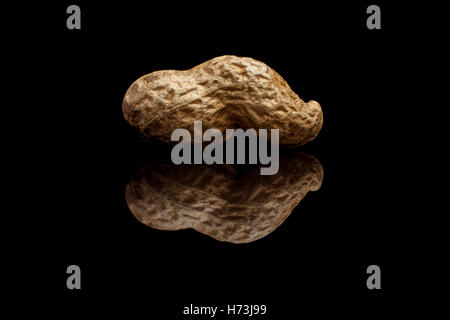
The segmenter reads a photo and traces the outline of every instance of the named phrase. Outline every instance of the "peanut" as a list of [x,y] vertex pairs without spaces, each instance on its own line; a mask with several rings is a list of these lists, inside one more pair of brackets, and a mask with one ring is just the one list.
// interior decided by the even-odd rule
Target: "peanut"
[[166,142],[170,142],[172,132],[178,128],[185,128],[193,134],[193,123],[197,120],[203,121],[203,129],[215,128],[223,131],[228,128],[280,129],[280,144],[287,146],[295,146],[304,144],[314,139],[322,128],[323,116],[319,103],[312,100],[306,103],[295,94],[284,79],[276,72],[262,62],[249,58],[225,55],[212,59],[186,71],[169,70],[155,71],[136,80],[128,89],[123,100],[122,110],[125,118],[131,125],[139,129],[142,134],[155,137]]
[[293,210],[309,191],[315,191],[320,188],[323,177],[323,169],[319,161],[313,156],[297,152],[280,158],[280,170],[277,175],[261,177],[258,166],[239,172],[231,165],[175,165],[169,162],[159,163],[151,163],[141,168],[128,184],[125,193],[125,197],[130,210],[138,220],[150,227],[163,230],[174,230],[192,228],[217,240],[234,243],[248,243],[267,236],[283,223]]

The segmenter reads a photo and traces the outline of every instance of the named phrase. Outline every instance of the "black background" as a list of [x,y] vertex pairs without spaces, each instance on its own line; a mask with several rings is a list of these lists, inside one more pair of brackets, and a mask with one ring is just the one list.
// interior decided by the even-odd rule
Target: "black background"
[[[28,236],[19,240],[22,251],[15,251],[15,261],[21,260],[22,281],[16,287],[19,293],[32,296],[35,306],[55,316],[108,315],[123,314],[130,318],[145,317],[151,319],[192,319],[182,315],[183,306],[189,305],[266,304],[269,310],[267,319],[283,319],[301,316],[306,313],[363,317],[386,314],[387,307],[399,306],[399,298],[411,292],[410,267],[416,259],[412,252],[419,250],[415,232],[408,227],[416,217],[412,212],[411,163],[404,160],[412,141],[400,124],[408,121],[408,111],[415,107],[404,103],[404,97],[412,91],[407,85],[414,73],[411,38],[418,34],[404,23],[405,7],[396,8],[378,0],[382,13],[382,30],[368,30],[366,8],[372,2],[346,3],[241,2],[170,3],[128,2],[118,3],[77,1],[37,5],[28,11],[31,35],[26,41],[27,49],[18,53],[34,85],[25,100],[39,99],[39,111],[30,111],[32,123],[35,115],[37,129],[27,133],[28,139],[17,149],[28,149],[22,160],[26,172],[37,175],[31,182],[36,191],[29,201],[36,210],[22,226]],[[123,96],[132,82],[144,74],[163,69],[188,69],[214,57],[226,54],[252,57],[274,68],[302,99],[320,101],[324,115],[324,127],[316,140],[299,148],[317,157],[324,167],[324,181],[320,190],[307,195],[284,224],[267,237],[252,243],[240,245],[219,242],[192,230],[167,232],[151,229],[137,221],[127,208],[124,196],[125,186],[133,174],[148,158],[170,149],[156,142],[150,147],[123,118],[121,108]],[[66,289],[66,267],[72,264],[80,265],[82,272],[82,291]],[[82,30],[66,29],[66,7],[71,4],[81,5]],[[382,290],[368,290],[366,268],[372,264],[380,265],[382,272]],[[25,40],[16,38],[16,45]]]

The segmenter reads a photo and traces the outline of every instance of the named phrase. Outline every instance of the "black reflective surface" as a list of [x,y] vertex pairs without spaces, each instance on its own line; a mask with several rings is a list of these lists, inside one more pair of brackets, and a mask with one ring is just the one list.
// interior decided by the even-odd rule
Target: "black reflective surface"
[[275,230],[290,214],[309,191],[316,191],[320,188],[323,178],[323,169],[319,161],[313,156],[298,152],[284,152],[281,158],[271,160],[277,162],[278,172],[273,175],[261,175],[260,166],[246,166],[223,164],[206,165],[184,164],[176,165],[169,161],[158,161],[154,159],[148,164],[142,167],[127,185],[125,195],[128,207],[138,220],[153,228],[164,230],[175,230],[191,228],[221,241],[236,243],[247,243],[263,238]]
[[[14,283],[14,296],[18,302],[17,313],[42,311],[49,317],[59,318],[111,317],[161,319],[187,319],[181,315],[182,306],[191,304],[211,304],[254,303],[267,305],[269,319],[303,318],[307,312],[319,317],[385,318],[388,308],[399,305],[399,297],[417,294],[416,271],[420,262],[428,263],[429,258],[419,258],[418,252],[432,252],[434,246],[427,246],[423,222],[430,213],[432,201],[426,206],[419,205],[423,192],[439,189],[428,184],[415,185],[422,172],[437,175],[432,167],[414,163],[429,143],[413,136],[424,129],[410,118],[414,110],[420,110],[424,122],[432,122],[436,114],[427,112],[425,100],[418,101],[412,83],[418,82],[417,67],[424,59],[415,55],[423,44],[417,40],[424,24],[418,15],[408,14],[411,6],[382,3],[383,28],[378,32],[368,31],[365,24],[367,3],[286,2],[168,3],[145,2],[95,3],[81,2],[83,26],[81,32],[69,32],[65,25],[67,1],[55,4],[37,2],[5,13],[19,12],[22,16],[4,30],[14,43],[4,49],[25,47],[15,53],[18,63],[4,62],[15,68],[21,66],[20,81],[10,81],[19,91],[4,109],[17,108],[21,117],[3,119],[15,126],[9,133],[22,137],[13,150],[20,155],[20,170],[12,172],[16,181],[17,200],[6,197],[4,216],[14,216],[19,220],[20,232],[9,235],[4,247],[11,255],[2,262],[15,271],[3,276]],[[123,119],[121,108],[123,96],[132,82],[144,74],[163,69],[187,69],[221,54],[248,56],[264,62],[278,72],[301,98],[320,102],[324,115],[324,127],[314,141],[296,150],[315,156],[325,170],[320,189],[308,193],[276,229],[258,240],[238,245],[220,241],[189,228],[170,232],[147,227],[131,214],[125,195],[131,177],[157,157],[170,157],[170,148],[156,141],[147,142]],[[69,291],[66,287],[66,267],[71,264],[80,265],[82,272],[82,291]],[[382,271],[382,291],[367,291],[366,268],[372,264],[378,264]],[[209,186],[207,169],[194,176],[180,172],[185,188]],[[231,185],[220,195],[232,205],[250,196]],[[250,187],[253,180],[245,175],[251,168],[234,167],[237,180]],[[282,184],[292,179],[287,166],[281,166]],[[26,37],[14,35],[15,28],[25,28]],[[270,201],[285,184],[260,201]],[[183,189],[170,199],[183,196]],[[295,198],[297,189],[287,191]],[[261,188],[269,188],[271,183],[262,183]],[[195,179],[204,175],[201,184]]]

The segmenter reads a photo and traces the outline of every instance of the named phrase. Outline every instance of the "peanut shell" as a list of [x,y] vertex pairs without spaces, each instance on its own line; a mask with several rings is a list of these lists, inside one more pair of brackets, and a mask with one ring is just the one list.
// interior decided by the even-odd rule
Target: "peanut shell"
[[280,129],[280,145],[295,146],[304,144],[314,139],[322,128],[323,122],[322,110],[318,102],[312,100],[306,103],[294,92],[279,74],[262,62],[249,58],[226,55],[212,59],[186,71],[170,70],[155,71],[136,80],[126,92],[122,107],[124,117],[131,125],[139,129],[142,134],[155,137],[166,142],[170,142],[172,132],[179,128],[188,129],[193,136],[193,122],[200,119],[203,123],[203,130],[214,128],[224,131],[231,128]]

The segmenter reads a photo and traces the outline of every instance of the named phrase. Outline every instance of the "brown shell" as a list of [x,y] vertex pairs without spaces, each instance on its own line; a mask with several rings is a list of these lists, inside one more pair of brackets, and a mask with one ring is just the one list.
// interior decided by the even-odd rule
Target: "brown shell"
[[276,72],[262,62],[249,58],[226,55],[217,57],[186,71],[169,70],[155,71],[136,80],[127,91],[123,100],[123,113],[126,120],[144,134],[169,142],[173,131],[179,128],[188,129],[193,135],[193,123],[197,120],[203,120],[203,131],[213,127],[222,131],[238,127],[245,129],[280,129],[280,144],[294,146],[301,145],[314,139],[322,128],[323,120],[322,110],[318,102],[312,100],[306,103],[295,94],[284,79]]

